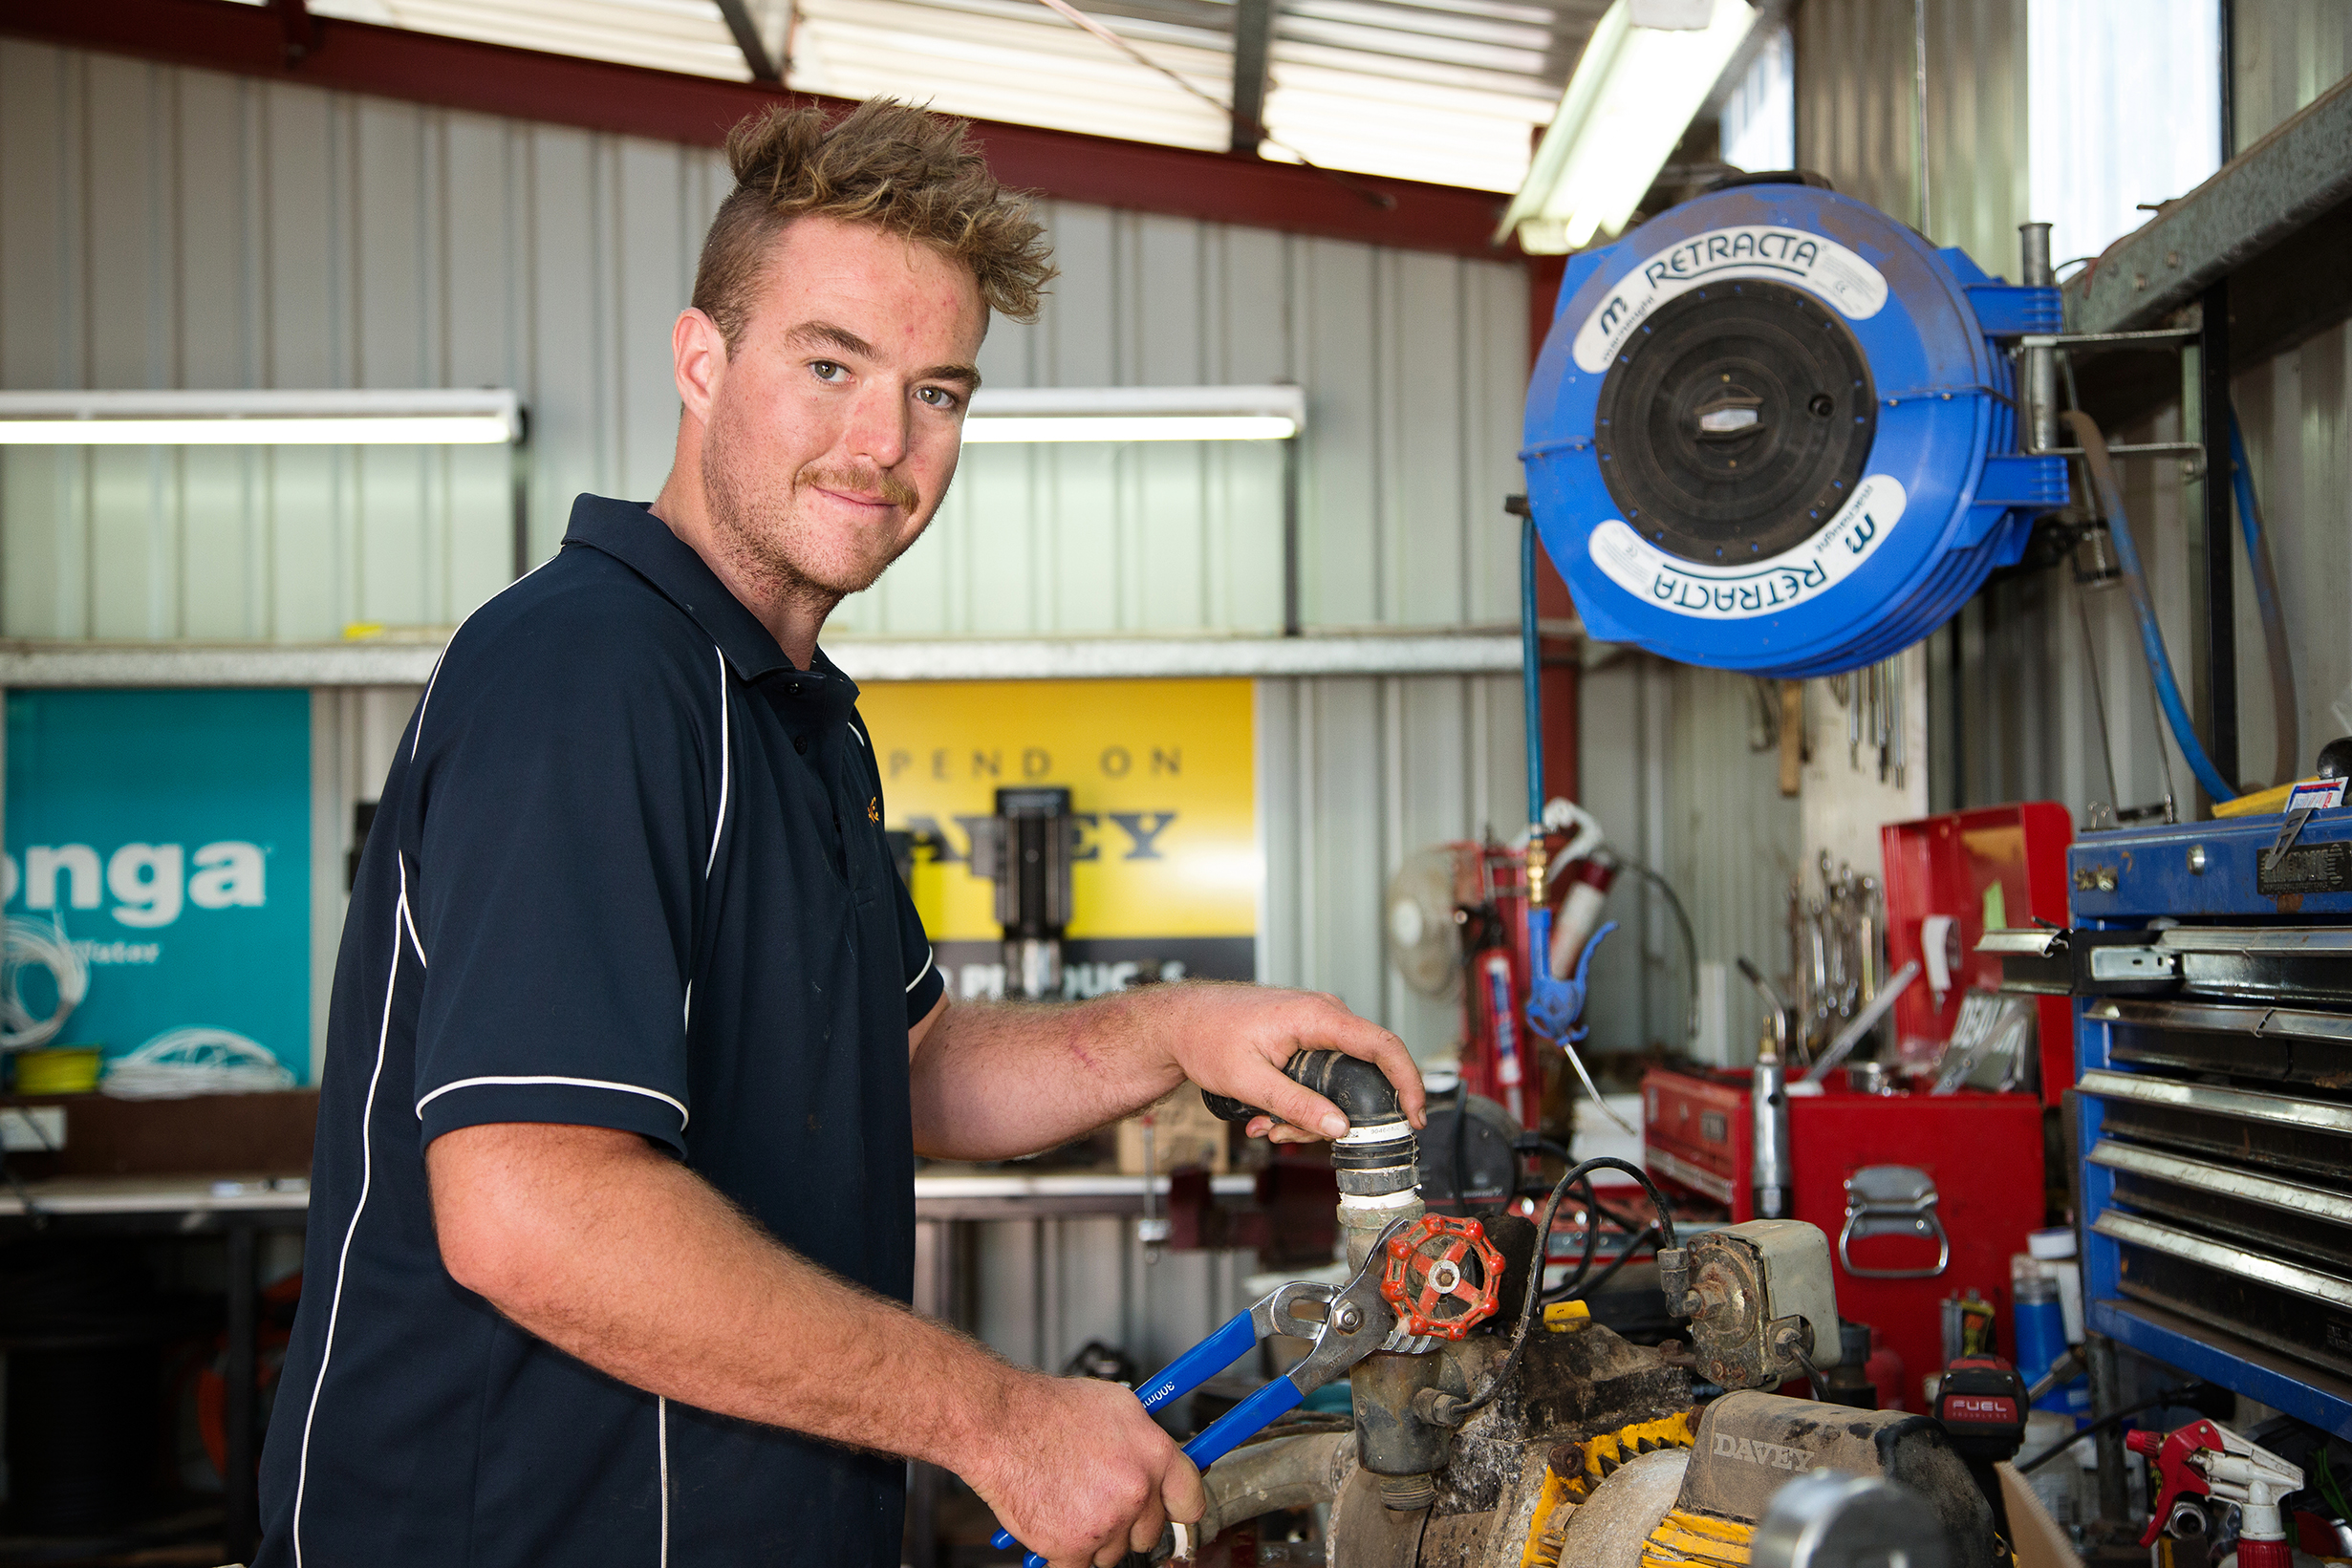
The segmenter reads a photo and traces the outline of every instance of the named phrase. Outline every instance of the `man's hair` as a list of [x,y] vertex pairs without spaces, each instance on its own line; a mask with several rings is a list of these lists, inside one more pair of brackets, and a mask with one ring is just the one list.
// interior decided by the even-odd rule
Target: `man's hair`
[[830,126],[821,108],[778,106],[740,120],[727,135],[726,151],[737,184],[719,208],[702,247],[691,302],[719,326],[731,351],[746,326],[774,238],[796,217],[821,216],[872,225],[927,247],[971,269],[986,307],[1024,323],[1036,320],[1044,288],[1057,273],[1027,198],[1005,190],[965,139],[966,123],[886,98],[873,98]]

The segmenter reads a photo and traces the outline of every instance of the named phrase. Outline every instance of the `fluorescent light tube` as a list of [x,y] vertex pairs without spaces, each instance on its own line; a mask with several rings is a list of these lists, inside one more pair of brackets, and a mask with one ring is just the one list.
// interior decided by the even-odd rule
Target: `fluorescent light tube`
[[1497,231],[1498,244],[1516,229],[1522,251],[1540,254],[1563,254],[1621,232],[1755,22],[1757,12],[1747,0],[1713,0],[1713,19],[1704,29],[1672,31],[1633,25],[1629,0],[1615,0],[1595,29],[1536,153],[1528,175]]
[[1297,421],[1279,416],[1133,416],[1000,417],[968,419],[963,428],[964,444],[1013,443],[1234,440],[1285,440],[1298,433]]
[[1297,386],[1272,386],[984,389],[974,396],[963,428],[966,444],[1285,440],[1295,436],[1305,427],[1305,396]]
[[0,445],[307,445],[329,444],[505,444],[511,439],[504,422],[489,417],[443,417],[60,419],[0,419]]
[[516,394],[506,390],[421,389],[400,391],[0,392],[0,445],[68,445],[507,444],[523,439],[523,416]]

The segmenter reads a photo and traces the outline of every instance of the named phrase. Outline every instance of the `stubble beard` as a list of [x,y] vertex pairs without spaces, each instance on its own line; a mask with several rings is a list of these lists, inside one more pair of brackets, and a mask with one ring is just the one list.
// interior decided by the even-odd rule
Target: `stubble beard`
[[831,562],[818,558],[816,542],[799,517],[799,505],[806,491],[818,485],[849,491],[879,490],[906,514],[922,505],[920,494],[895,474],[841,471],[809,464],[788,476],[761,468],[753,455],[753,441],[737,430],[723,406],[704,435],[701,480],[716,545],[764,597],[810,609],[822,618],[844,598],[871,587],[923,531],[918,526],[881,557]]

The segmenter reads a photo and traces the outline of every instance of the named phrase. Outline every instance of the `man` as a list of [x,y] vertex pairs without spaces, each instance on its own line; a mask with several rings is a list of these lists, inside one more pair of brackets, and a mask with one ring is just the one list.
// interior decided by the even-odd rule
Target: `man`
[[265,1565],[896,1564],[904,1455],[951,1468],[1055,1568],[1111,1562],[1203,1507],[1198,1476],[1123,1388],[1030,1373],[911,1311],[914,1157],[1004,1158],[1051,1147],[1150,1103],[1186,1079],[1276,1111],[1284,1136],[1334,1136],[1345,1120],[1277,1070],[1296,1048],[1329,1045],[1379,1063],[1418,1122],[1422,1091],[1401,1044],[1328,998],[1228,985],[1177,984],[1071,1006],[951,1005],[883,839],[881,785],[850,684],[816,647],[825,616],[917,540],[949,483],[990,310],[1028,319],[1051,272],[1037,226],[943,119],[872,102],[831,128],[809,110],[746,120],[728,141],[738,184],[715,222],[673,347],[681,415],[674,471],[651,507],[582,496],[558,557],[479,611],[455,636],[403,737],[356,881],[335,981],[302,1306],[271,1419],[264,1473]]

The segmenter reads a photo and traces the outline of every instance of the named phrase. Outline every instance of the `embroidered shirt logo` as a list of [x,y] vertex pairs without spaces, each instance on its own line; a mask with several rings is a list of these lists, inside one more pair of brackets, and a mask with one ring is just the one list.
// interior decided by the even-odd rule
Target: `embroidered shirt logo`
[[882,821],[878,808],[878,797],[870,797],[868,808],[868,815],[870,822],[877,825]]

